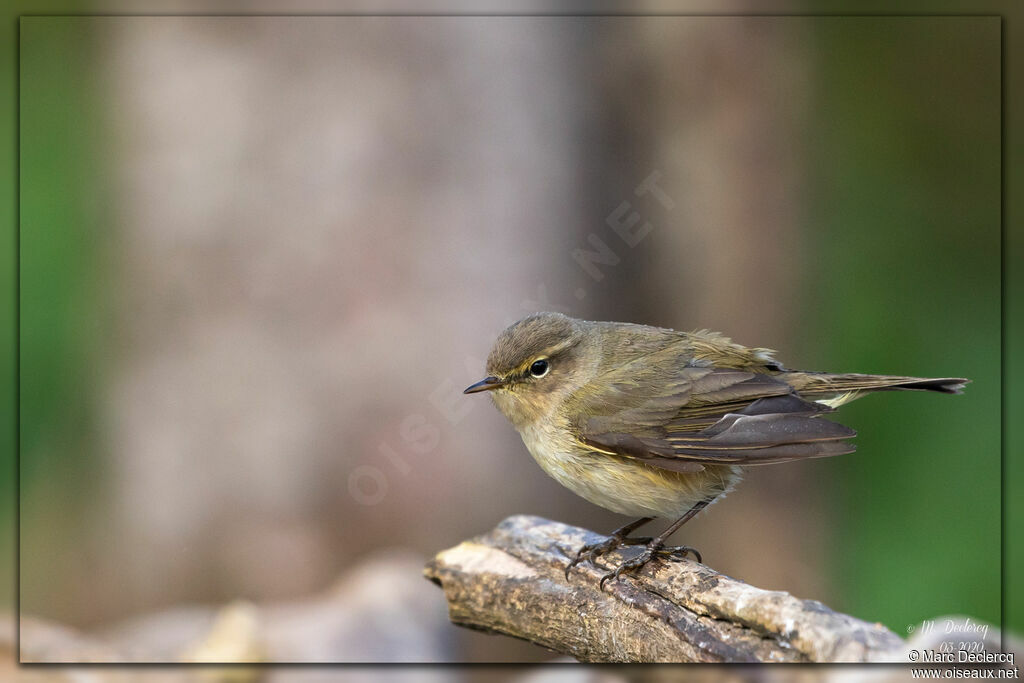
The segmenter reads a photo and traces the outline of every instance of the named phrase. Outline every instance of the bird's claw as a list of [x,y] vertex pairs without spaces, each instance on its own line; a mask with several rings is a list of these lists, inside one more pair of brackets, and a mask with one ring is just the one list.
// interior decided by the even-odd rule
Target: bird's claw
[[585,560],[593,564],[595,559],[601,555],[611,552],[623,545],[641,545],[649,543],[652,539],[651,537],[642,537],[634,538],[622,537],[613,535],[606,538],[602,541],[597,543],[586,544],[577,552],[576,556],[567,566],[565,570],[565,577],[568,581],[570,570]]
[[661,557],[671,560],[678,560],[685,559],[688,553],[693,554],[697,562],[702,563],[702,557],[699,551],[689,546],[653,547],[649,545],[645,550],[635,557],[627,560],[618,565],[614,570],[603,575],[599,583],[599,590],[603,590],[605,583],[610,580],[619,580],[622,573],[639,569],[656,557]]
[[697,549],[689,546],[678,546],[664,547],[657,550],[657,554],[672,559],[685,559],[687,554],[692,554],[697,562],[703,564],[702,555]]
[[638,569],[642,567],[656,555],[656,549],[648,547],[638,555],[621,563],[614,570],[603,575],[599,583],[599,590],[603,590],[605,583],[610,580],[619,580],[620,576],[623,572]]

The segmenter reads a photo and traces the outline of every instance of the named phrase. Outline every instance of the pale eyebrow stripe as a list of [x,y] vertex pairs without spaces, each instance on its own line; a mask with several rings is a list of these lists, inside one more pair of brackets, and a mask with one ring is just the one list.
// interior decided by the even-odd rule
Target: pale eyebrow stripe
[[579,343],[579,339],[568,339],[555,346],[548,349],[542,354],[529,359],[516,368],[516,372],[523,372],[531,365],[538,360],[549,360],[554,356],[570,347]]

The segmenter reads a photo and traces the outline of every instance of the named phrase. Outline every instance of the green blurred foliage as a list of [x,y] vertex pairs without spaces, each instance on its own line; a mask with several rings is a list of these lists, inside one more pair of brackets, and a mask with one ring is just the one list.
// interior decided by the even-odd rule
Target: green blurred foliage
[[110,246],[111,226],[105,218],[106,210],[102,107],[92,32],[82,30],[81,20],[71,17],[23,17],[20,22],[20,364],[19,425],[22,505],[38,486],[45,485],[47,504],[62,512],[51,518],[69,521],[74,528],[22,529],[22,533],[64,534],[72,541],[88,504],[89,485],[99,478],[97,410],[100,404],[103,346],[110,333],[106,309],[110,302],[103,288],[103,249]]
[[1021,445],[1020,417],[1024,382],[1024,371],[1020,356],[1024,327],[1021,303],[1024,299],[1024,279],[1021,272],[1024,256],[1023,223],[1019,218],[1024,192],[1024,134],[1024,79],[1010,77],[1024,72],[1024,3],[1007,4],[1003,24],[1004,64],[1004,115],[1003,128],[1004,174],[1003,216],[1004,238],[1003,265],[1004,284],[1003,295],[1003,359],[1004,403],[1003,407],[1004,491],[1003,501],[1005,508],[1003,546],[1004,603],[1006,627],[1018,634],[1024,633],[1024,572],[1024,497],[1020,493],[1024,485],[1024,451]]
[[954,397],[900,393],[868,398],[843,409],[843,422],[859,429],[858,453],[837,463],[835,516],[833,568],[845,599],[832,606],[889,626],[898,633],[926,618],[957,612],[1000,623],[1000,59],[998,18],[837,18],[817,21],[815,60],[819,86],[810,134],[814,186],[809,255],[816,268],[808,281],[818,352],[857,371],[972,378],[965,395]]
[[104,221],[100,192],[107,169],[103,165],[97,65],[90,57],[92,31],[83,31],[81,21],[74,18],[28,17],[21,20],[21,311],[21,412],[22,484],[30,483],[47,464],[42,458],[53,457],[79,462],[85,454],[81,450],[94,441],[99,351],[104,337],[100,253],[111,237],[111,226]]
[[[0,87],[7,97],[8,106],[0,106],[0,127],[9,134],[1,137],[3,148],[0,153],[6,163],[0,165],[0,209],[3,223],[8,227],[0,244],[0,278],[5,296],[0,297],[0,350],[0,404],[0,446],[0,585],[7,587],[12,585],[14,557],[14,516],[13,503],[15,492],[14,472],[17,449],[16,430],[16,329],[17,215],[16,190],[17,163],[16,146],[16,98],[9,96],[15,92],[18,42],[15,38],[16,22],[13,16],[4,16],[5,20],[0,27],[0,45],[6,46],[0,53]],[[0,588],[0,608],[6,608],[13,603],[13,591]]]

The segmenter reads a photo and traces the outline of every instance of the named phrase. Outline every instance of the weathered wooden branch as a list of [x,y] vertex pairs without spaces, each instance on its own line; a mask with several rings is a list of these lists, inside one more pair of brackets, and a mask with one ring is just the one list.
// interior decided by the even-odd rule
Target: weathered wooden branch
[[[510,635],[586,661],[651,662],[834,662],[903,661],[904,641],[880,624],[871,624],[834,611],[816,601],[798,599],[785,592],[764,590],[731,578],[695,562],[651,562],[639,574],[606,583],[604,591],[599,590],[599,579],[605,571],[586,562],[573,569],[567,582],[563,571],[582,544],[602,540],[591,532],[532,516],[508,517],[491,532],[438,554],[425,568],[425,576],[444,588],[451,620],[458,625]],[[613,552],[599,561],[614,567],[625,555]]]

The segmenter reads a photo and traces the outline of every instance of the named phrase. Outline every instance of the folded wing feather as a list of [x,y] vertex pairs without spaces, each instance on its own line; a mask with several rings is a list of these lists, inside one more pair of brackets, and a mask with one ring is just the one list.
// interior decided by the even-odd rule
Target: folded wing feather
[[833,456],[853,452],[854,446],[844,441],[856,435],[852,429],[818,417],[833,410],[825,405],[801,399],[787,382],[767,374],[734,369],[681,366],[665,377],[664,364],[648,361],[628,364],[602,377],[605,390],[595,396],[592,383],[585,395],[573,397],[575,414],[584,416],[576,426],[578,440],[600,454],[611,454],[638,459],[652,466],[682,472],[698,472],[707,464],[750,465],[776,463],[805,458]]

